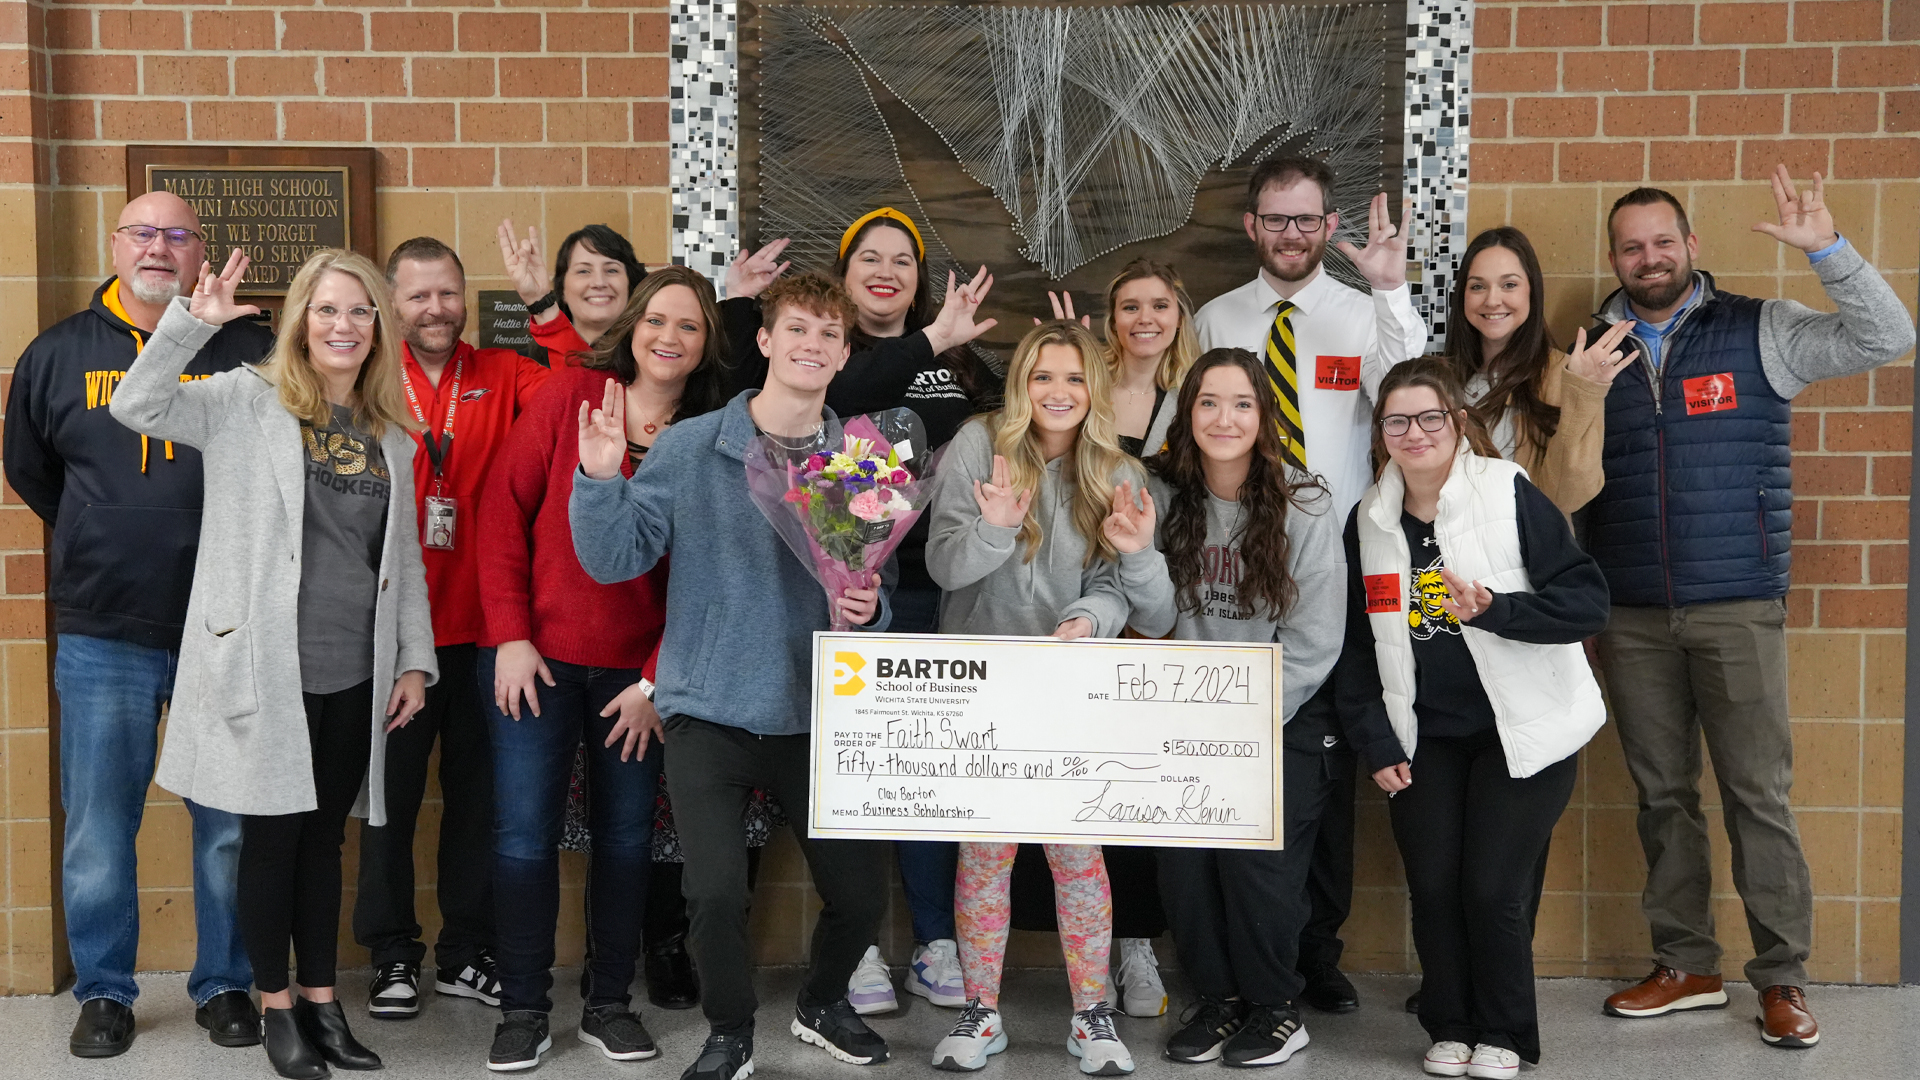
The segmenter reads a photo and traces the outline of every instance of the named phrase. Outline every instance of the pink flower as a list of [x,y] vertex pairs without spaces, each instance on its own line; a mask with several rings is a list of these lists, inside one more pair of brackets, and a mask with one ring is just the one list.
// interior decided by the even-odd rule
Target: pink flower
[[826,467],[830,460],[827,454],[821,453],[814,453],[807,459],[806,468],[810,471],[817,471]]
[[888,478],[889,482],[896,484],[904,484],[910,482],[912,478],[910,473],[905,468],[895,468]]
[[886,516],[888,508],[883,504],[877,491],[869,489],[853,496],[848,504],[848,510],[856,517],[865,521],[878,521]]
[[787,502],[805,505],[809,494],[804,489],[796,488],[790,488],[785,494],[784,498]]

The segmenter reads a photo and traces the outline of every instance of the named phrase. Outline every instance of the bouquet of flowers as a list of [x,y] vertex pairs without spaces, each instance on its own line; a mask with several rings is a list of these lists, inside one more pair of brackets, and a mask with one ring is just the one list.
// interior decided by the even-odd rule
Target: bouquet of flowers
[[770,435],[759,435],[745,457],[750,495],[769,522],[827,591],[834,631],[851,629],[841,618],[837,601],[845,588],[871,588],[871,575],[879,571],[927,506],[930,496],[921,474],[925,447],[924,426],[912,410],[901,408],[855,417],[833,432],[825,428],[813,443],[795,448]]

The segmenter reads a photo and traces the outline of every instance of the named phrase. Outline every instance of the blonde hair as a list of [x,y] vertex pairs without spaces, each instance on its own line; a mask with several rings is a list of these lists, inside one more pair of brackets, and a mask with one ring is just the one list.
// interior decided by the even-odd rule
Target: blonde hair
[[[1028,381],[1045,345],[1067,345],[1081,355],[1090,408],[1079,429],[1074,446],[1062,463],[1061,479],[1072,486],[1072,522],[1088,546],[1084,565],[1091,565],[1097,557],[1118,561],[1119,554],[1101,528],[1112,510],[1111,484],[1128,477],[1137,484],[1144,478],[1137,463],[1118,445],[1111,397],[1112,379],[1106,364],[1098,362],[1103,350],[1090,331],[1071,320],[1053,320],[1037,326],[1021,340],[1007,370],[1003,407],[984,419],[995,453],[1007,461],[1012,489],[1038,491],[1046,466],[1037,434],[1032,430],[1033,404],[1028,392]],[[1032,504],[1017,536],[1025,543],[1024,561],[1032,562],[1045,538]]]
[[418,427],[405,404],[400,379],[402,367],[401,340],[384,274],[365,256],[339,249],[322,249],[309,258],[292,280],[282,312],[282,323],[272,351],[257,370],[278,388],[280,404],[291,414],[317,427],[331,423],[332,414],[322,377],[313,367],[308,350],[308,307],[323,276],[333,271],[354,278],[364,289],[377,313],[371,347],[355,382],[354,422],[377,440],[383,438],[388,423],[408,429]]
[[1107,346],[1104,355],[1108,365],[1116,375],[1124,368],[1126,357],[1124,346],[1116,327],[1117,295],[1124,285],[1141,280],[1156,279],[1166,285],[1175,299],[1179,313],[1179,323],[1172,342],[1163,353],[1155,378],[1156,387],[1165,390],[1177,389],[1199,355],[1197,336],[1193,328],[1195,308],[1176,270],[1170,265],[1139,257],[1128,264],[1112,279],[1107,291],[1107,312],[1104,323]]

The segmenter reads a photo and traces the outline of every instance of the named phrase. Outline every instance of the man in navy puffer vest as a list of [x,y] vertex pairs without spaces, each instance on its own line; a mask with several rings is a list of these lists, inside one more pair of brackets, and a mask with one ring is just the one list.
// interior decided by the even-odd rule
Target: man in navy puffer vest
[[1605,1011],[1626,1018],[1726,1005],[1714,928],[1707,832],[1698,789],[1702,734],[1713,763],[1755,955],[1744,973],[1760,994],[1761,1037],[1776,1047],[1810,1047],[1820,1036],[1804,995],[1812,926],[1812,887],[1789,803],[1792,753],[1787,701],[1784,598],[1790,577],[1791,500],[1790,400],[1813,382],[1868,370],[1903,356],[1914,345],[1914,324],[1892,289],[1834,227],[1817,173],[1811,191],[1798,193],[1782,165],[1772,179],[1781,221],[1754,227],[1804,252],[1838,313],[1820,313],[1794,301],[1757,299],[1716,291],[1712,277],[1692,267],[1699,250],[1682,205],[1666,191],[1640,187],[1617,200],[1609,216],[1610,261],[1622,285],[1601,307],[1600,327],[1634,319],[1622,371],[1607,396],[1604,488],[1587,509],[1588,547],[1608,577],[1614,608],[1599,647],[1613,713],[1639,799],[1638,829],[1650,869],[1642,904],[1651,926],[1656,966],[1649,978],[1606,999]]

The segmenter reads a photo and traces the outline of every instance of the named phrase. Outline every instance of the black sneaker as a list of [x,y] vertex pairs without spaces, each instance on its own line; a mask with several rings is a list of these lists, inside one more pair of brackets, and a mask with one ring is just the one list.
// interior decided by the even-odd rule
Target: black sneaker
[[372,1017],[386,1019],[405,1019],[418,1015],[421,1006],[418,987],[419,967],[402,961],[376,966],[369,991],[368,1012]]
[[856,1065],[878,1064],[888,1060],[888,1046],[883,1038],[865,1024],[847,998],[843,997],[826,1006],[812,1006],[800,1002],[790,1029],[792,1034],[805,1042],[820,1046],[837,1059]]
[[548,1017],[545,1013],[530,1011],[512,1011],[504,1014],[503,1022],[496,1026],[487,1066],[489,1070],[497,1072],[521,1071],[537,1066],[541,1055],[552,1048]]
[[1308,1043],[1309,1039],[1296,1007],[1290,1003],[1280,1006],[1251,1006],[1244,1026],[1226,1041],[1221,1054],[1224,1065],[1235,1067],[1255,1067],[1277,1065],[1284,1062]]
[[1239,1000],[1229,1001],[1201,998],[1188,1007],[1181,1017],[1183,1026],[1168,1040],[1164,1053],[1169,1060],[1184,1063],[1202,1063],[1218,1059],[1227,1040],[1242,1028],[1246,1019],[1246,1003]]
[[577,1035],[579,1041],[599,1048],[607,1058],[619,1061],[643,1060],[656,1056],[658,1051],[651,1037],[638,1017],[624,1006],[616,1004],[584,1009]]
[[734,1034],[710,1033],[695,1061],[684,1070],[680,1080],[743,1080],[753,1074],[753,1037],[750,1030]]
[[470,963],[458,970],[442,968],[437,971],[435,989],[441,994],[471,998],[498,1008],[501,989],[493,960],[489,954],[482,952]]
[[1357,1010],[1360,1006],[1356,989],[1348,977],[1335,965],[1323,964],[1304,972],[1305,985],[1298,999],[1320,1011],[1338,1014]]

